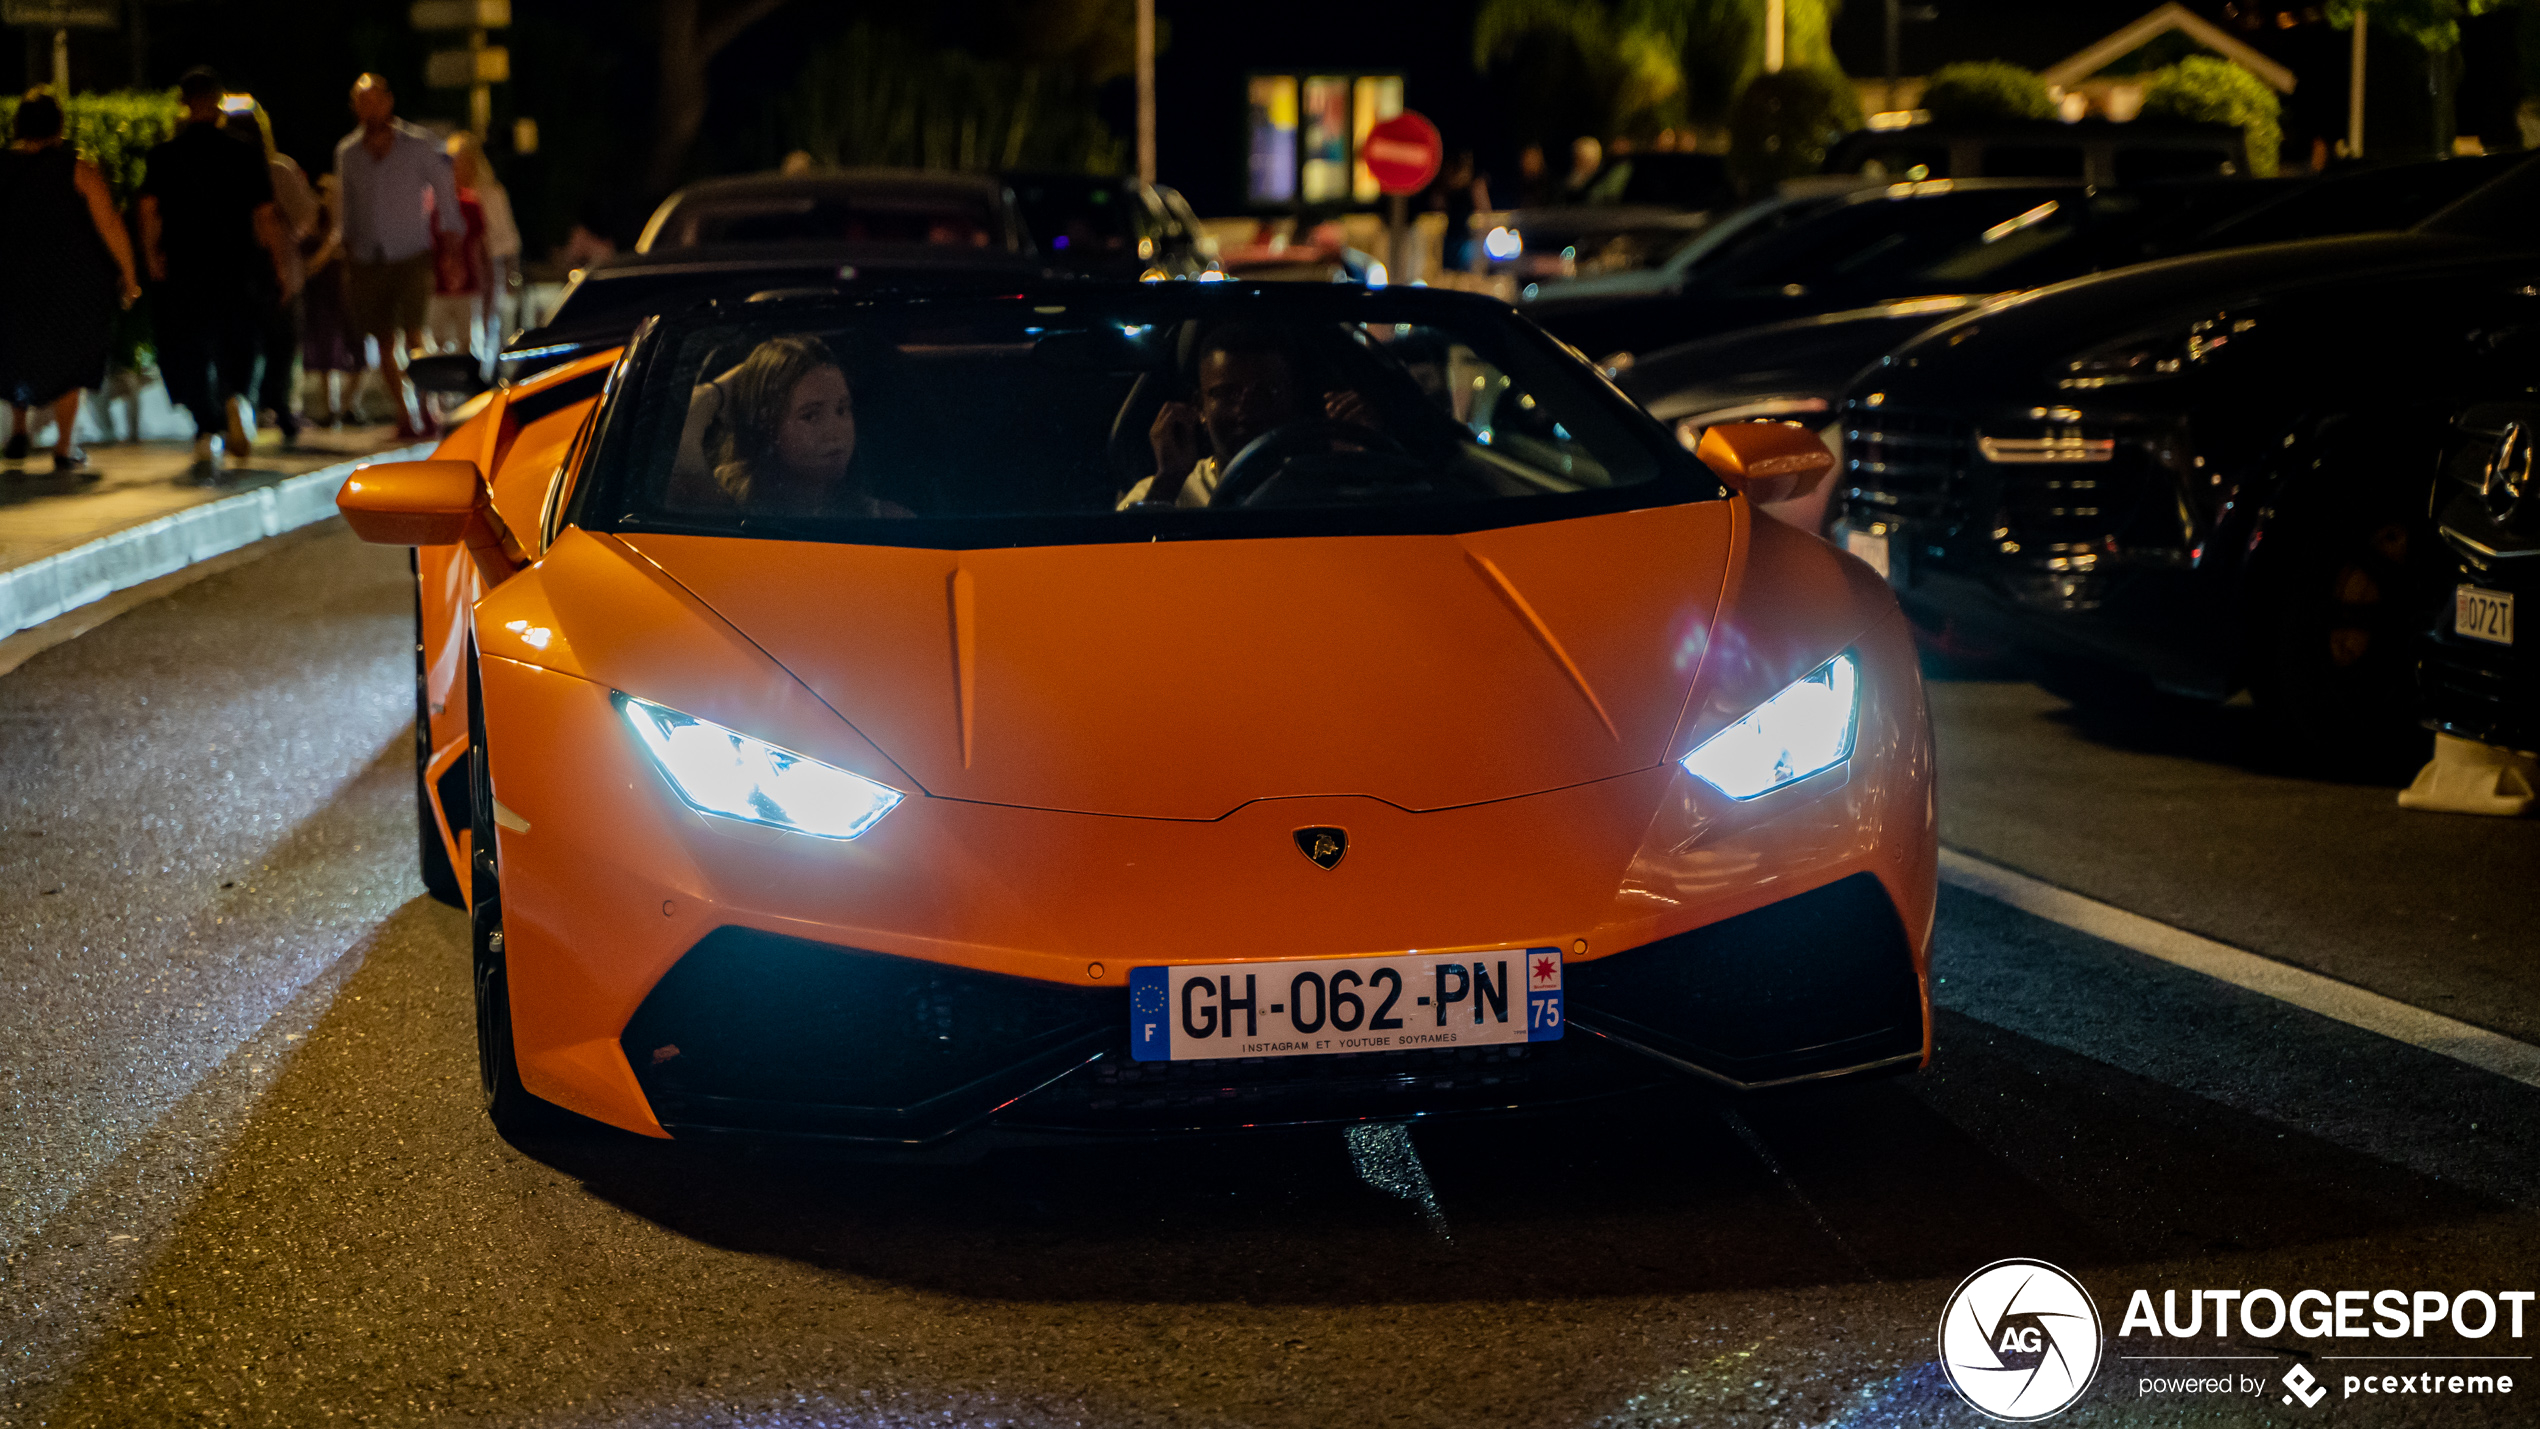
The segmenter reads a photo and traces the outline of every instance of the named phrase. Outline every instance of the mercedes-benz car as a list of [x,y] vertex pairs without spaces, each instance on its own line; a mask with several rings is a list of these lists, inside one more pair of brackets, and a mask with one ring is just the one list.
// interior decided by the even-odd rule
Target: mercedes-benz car
[[502,391],[428,461],[361,468],[338,503],[366,539],[421,546],[418,758],[424,837],[465,887],[487,1108],[511,1130],[565,1110],[646,1136],[807,1136],[871,1151],[1552,1107],[1679,1077],[1737,1089],[1918,1067],[1929,1055],[1928,955],[1936,872],[1931,743],[1911,635],[1888,588],[1863,563],[1752,511],[1832,465],[1813,434],[1774,422],[1718,428],[1697,456],[1562,346],[1487,298],[1437,291],[1298,285],[1047,283],[994,294],[764,296],[651,320],[626,349]]

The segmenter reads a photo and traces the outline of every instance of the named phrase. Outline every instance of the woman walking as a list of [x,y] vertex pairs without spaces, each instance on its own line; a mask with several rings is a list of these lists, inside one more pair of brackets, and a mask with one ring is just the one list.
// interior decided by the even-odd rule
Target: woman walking
[[301,248],[307,279],[303,294],[302,365],[310,388],[304,404],[312,420],[334,429],[350,421],[364,364],[359,348],[361,339],[352,333],[346,304],[338,179],[327,173],[316,180],[319,212],[314,232],[302,240]]
[[85,454],[73,443],[83,390],[103,385],[115,314],[140,296],[130,242],[101,173],[64,144],[64,110],[48,91],[40,88],[26,93],[14,115],[11,144],[0,152],[0,212],[10,216],[0,227],[0,393],[14,408],[13,431],[4,455],[18,463],[29,455],[32,407],[51,406],[54,421],[53,470],[72,473],[85,465]]

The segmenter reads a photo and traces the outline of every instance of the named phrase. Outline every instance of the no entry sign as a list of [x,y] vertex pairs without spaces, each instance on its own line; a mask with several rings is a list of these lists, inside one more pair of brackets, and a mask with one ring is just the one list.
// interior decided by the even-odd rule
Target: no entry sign
[[1423,116],[1407,109],[1395,117],[1376,123],[1369,131],[1361,150],[1361,157],[1383,192],[1390,195],[1408,195],[1422,190],[1435,176],[1441,164],[1442,142],[1438,129]]

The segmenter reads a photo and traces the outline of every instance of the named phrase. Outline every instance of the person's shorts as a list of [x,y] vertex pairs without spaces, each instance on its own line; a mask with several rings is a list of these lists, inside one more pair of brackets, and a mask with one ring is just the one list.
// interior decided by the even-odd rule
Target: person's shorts
[[429,250],[404,260],[382,263],[348,262],[346,273],[346,295],[349,325],[355,335],[387,337],[391,333],[405,333],[410,342],[423,340],[428,308],[434,285],[433,255]]

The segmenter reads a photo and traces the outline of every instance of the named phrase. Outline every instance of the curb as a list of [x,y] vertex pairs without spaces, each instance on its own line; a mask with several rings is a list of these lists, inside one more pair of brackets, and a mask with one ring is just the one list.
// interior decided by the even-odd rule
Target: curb
[[432,443],[378,452],[293,476],[274,484],[159,517],[0,573],[0,638],[36,626],[109,595],[256,542],[334,516],[334,496],[355,468],[372,462],[428,457]]

